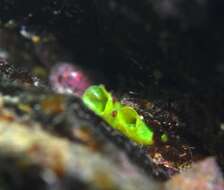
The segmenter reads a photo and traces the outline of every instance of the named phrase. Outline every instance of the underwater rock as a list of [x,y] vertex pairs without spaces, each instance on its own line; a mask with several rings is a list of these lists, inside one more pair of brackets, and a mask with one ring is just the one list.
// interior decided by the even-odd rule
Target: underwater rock
[[175,190],[190,190],[188,189],[195,190],[223,190],[224,188],[224,180],[220,170],[214,158],[208,158],[204,160],[194,164],[192,168],[185,171],[178,175],[172,177],[166,184],[165,189],[170,190],[170,189]]
[[[75,97],[53,94],[45,89],[25,89],[11,85],[8,93],[9,86],[1,85],[1,90],[4,95],[0,96],[1,103],[0,122],[0,157],[1,162],[0,166],[1,186],[10,189],[24,189],[28,187],[36,189],[76,189],[79,187],[82,189],[141,189],[157,189],[160,185],[138,168],[130,161],[126,154],[113,144],[110,138],[105,136],[99,128],[101,124],[92,114],[85,110],[79,99]],[[29,183],[26,182],[29,178]]]

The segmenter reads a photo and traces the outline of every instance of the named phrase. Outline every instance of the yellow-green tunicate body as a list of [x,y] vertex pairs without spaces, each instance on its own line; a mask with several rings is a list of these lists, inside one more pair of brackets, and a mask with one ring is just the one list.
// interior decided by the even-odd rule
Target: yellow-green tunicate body
[[96,114],[101,117],[112,127],[116,129],[129,138],[139,144],[149,145],[153,144],[153,132],[151,128],[145,124],[145,123],[135,110],[132,107],[124,105],[119,102],[114,100],[111,94],[107,91],[103,85],[95,85],[89,87],[84,93],[82,99],[85,105],[90,109]]

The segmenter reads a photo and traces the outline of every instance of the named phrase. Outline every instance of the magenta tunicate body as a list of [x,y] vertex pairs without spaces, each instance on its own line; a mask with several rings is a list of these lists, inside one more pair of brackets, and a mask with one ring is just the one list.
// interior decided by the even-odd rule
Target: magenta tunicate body
[[50,74],[50,83],[52,87],[56,92],[61,93],[68,93],[73,94],[79,96],[81,96],[85,90],[87,88],[91,85],[88,78],[82,70],[75,66],[71,64],[67,63],[63,63],[56,65],[52,70]]

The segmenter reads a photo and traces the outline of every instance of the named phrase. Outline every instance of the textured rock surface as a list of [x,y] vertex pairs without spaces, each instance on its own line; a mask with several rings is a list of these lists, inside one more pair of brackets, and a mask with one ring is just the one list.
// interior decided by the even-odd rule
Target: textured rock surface
[[[102,129],[102,122],[91,113],[86,110],[79,99],[71,96],[64,96],[52,93],[45,89],[31,86],[19,87],[23,85],[17,81],[18,84],[12,85],[5,79],[4,83],[0,85],[2,94],[0,97],[1,102],[0,115],[0,164],[1,188],[8,189],[24,189],[28,188],[37,189],[118,189],[159,189],[159,183],[155,181],[150,177],[141,169],[137,168],[123,151],[112,143],[112,136],[105,135]],[[121,140],[123,143],[130,147],[129,153],[133,149],[131,143],[126,139]],[[115,135],[115,139],[120,138]]]
[[[29,184],[26,184],[26,175],[22,173],[29,171],[33,167],[39,167],[39,176],[36,174],[32,174],[32,175],[40,178],[36,181],[31,178],[29,183],[31,183],[30,188],[35,189],[41,188],[32,187],[32,183],[40,184],[43,183],[42,189],[77,189],[77,185],[74,181],[80,181],[81,184],[85,184],[87,189],[123,189],[121,190],[132,189],[157,189],[155,184],[141,172],[130,164],[124,154],[117,150],[110,150],[117,154],[116,158],[118,160],[114,161],[82,145],[77,144],[73,144],[63,138],[60,138],[49,135],[42,131],[38,125],[31,126],[10,122],[1,122],[0,129],[1,164],[5,164],[3,159],[7,159],[12,161],[12,174],[9,170],[6,165],[1,165],[1,174],[3,185],[6,179],[6,171],[9,175],[14,176],[18,175],[18,179],[8,184],[10,189],[19,189],[27,187]],[[69,187],[68,183],[74,187]],[[17,180],[19,184],[15,184]]]
[[224,189],[224,183],[222,175],[220,171],[214,158],[207,158],[207,159],[200,162],[201,163],[194,164],[192,168],[187,171],[183,172],[183,173],[173,177],[168,183],[167,181],[166,188],[164,189],[183,190],[189,190],[187,189],[196,190],[220,190]]

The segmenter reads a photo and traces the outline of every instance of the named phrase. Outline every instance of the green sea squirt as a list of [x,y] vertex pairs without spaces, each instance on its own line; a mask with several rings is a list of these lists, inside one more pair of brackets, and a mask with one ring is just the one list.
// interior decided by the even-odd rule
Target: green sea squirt
[[97,115],[104,119],[111,127],[116,129],[124,135],[133,141],[139,144],[147,145],[151,145],[154,143],[153,138],[154,133],[150,127],[143,121],[141,117],[132,107],[124,105],[114,99],[112,95],[107,91],[103,85],[93,85],[86,89],[82,97],[82,99],[85,105]]

